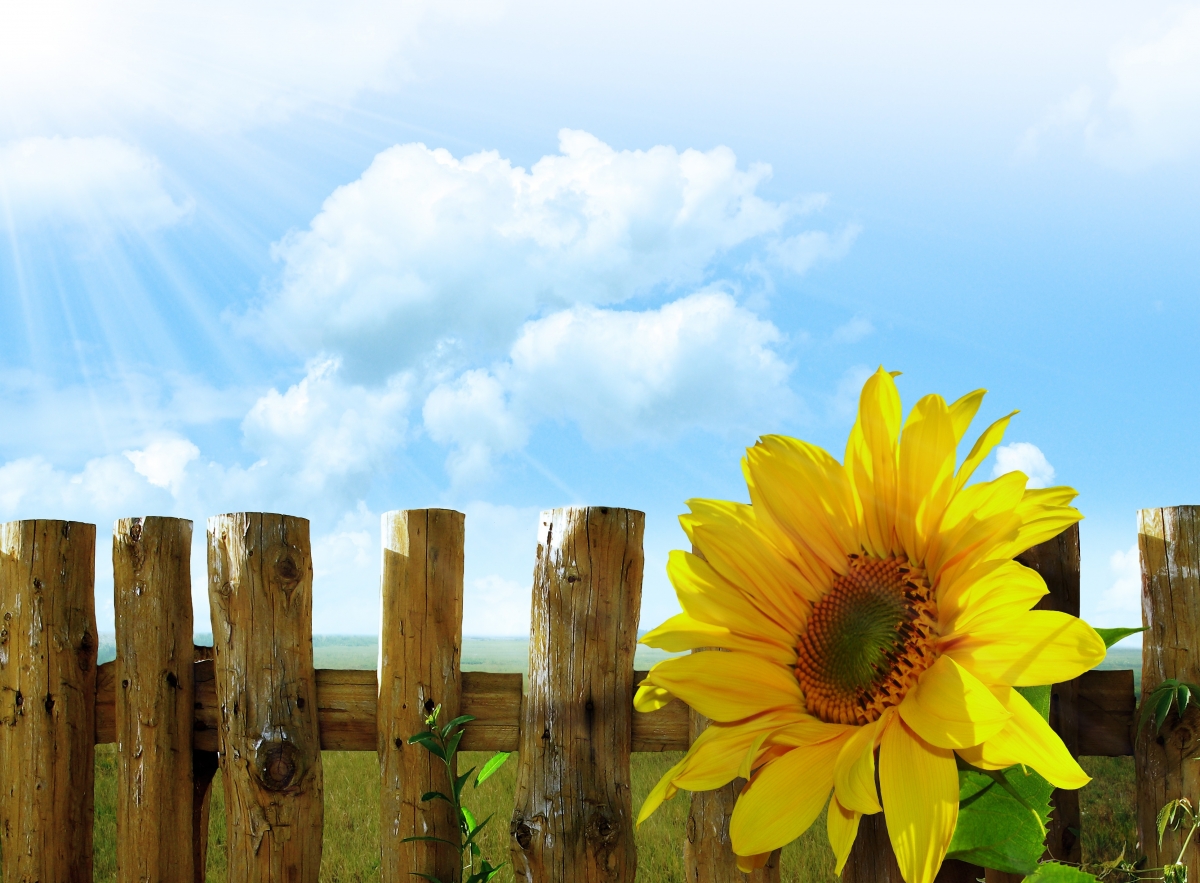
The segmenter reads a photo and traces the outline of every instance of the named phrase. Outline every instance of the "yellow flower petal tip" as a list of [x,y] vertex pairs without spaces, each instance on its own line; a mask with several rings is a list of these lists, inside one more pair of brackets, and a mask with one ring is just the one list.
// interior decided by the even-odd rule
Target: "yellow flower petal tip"
[[653,711],[676,697],[715,721],[648,798],[639,820],[677,791],[720,787],[740,774],[749,780],[736,802],[729,833],[741,867],[747,871],[809,828],[824,807],[839,871],[848,859],[862,813],[884,811],[907,883],[928,883],[937,874],[958,816],[955,752],[986,769],[1024,763],[1061,787],[1077,787],[1087,779],[1054,733],[1013,687],[1068,680],[1104,659],[1103,644],[1093,630],[1075,616],[1031,609],[1047,589],[1039,576],[1013,559],[1080,520],[1070,488],[1029,489],[1020,474],[973,482],[975,472],[1001,441],[1015,411],[986,427],[960,463],[957,455],[986,394],[979,388],[951,401],[926,395],[904,416],[893,373],[881,367],[865,382],[842,462],[815,445],[783,436],[763,436],[742,461],[751,503],[689,500],[690,513],[680,518],[694,551],[671,553],[667,572],[684,610],[641,640],[671,651],[706,650],[660,662],[637,692],[637,710]]

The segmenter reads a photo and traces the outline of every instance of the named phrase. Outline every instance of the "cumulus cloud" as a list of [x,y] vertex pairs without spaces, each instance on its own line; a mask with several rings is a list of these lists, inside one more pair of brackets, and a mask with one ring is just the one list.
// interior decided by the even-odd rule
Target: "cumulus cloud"
[[125,457],[133,464],[134,470],[153,485],[170,490],[173,494],[177,494],[185,477],[188,464],[199,457],[200,451],[198,447],[185,438],[167,438],[150,443],[142,450],[125,451]]
[[190,201],[176,201],[165,186],[163,169],[156,158],[117,138],[100,136],[83,138],[41,137],[26,138],[0,145],[0,226],[65,225],[95,231],[114,226],[145,231],[174,224],[191,211]]
[[1190,156],[1200,145],[1200,7],[1177,11],[1160,23],[1155,33],[1145,40],[1114,51],[1110,60],[1111,88],[1105,90],[1082,86],[1051,108],[1040,123],[1026,131],[1017,152],[1031,156],[1054,134],[1080,132],[1087,151],[1104,163],[1118,167],[1135,168]]
[[1055,476],[1055,470],[1038,447],[1028,442],[1017,442],[997,447],[995,463],[993,467],[993,478],[1016,470],[1023,473],[1029,478],[1027,486],[1031,488],[1047,487]]
[[726,293],[709,292],[692,295],[651,310],[629,311],[577,306],[525,324],[506,360],[487,372],[475,370],[434,389],[426,401],[425,425],[435,439],[456,445],[447,465],[459,481],[487,474],[491,455],[522,447],[531,424],[541,420],[573,420],[587,439],[596,445],[673,438],[693,428],[724,432],[777,419],[795,403],[787,384],[790,368],[776,350],[783,337],[773,324],[742,308]]
[[0,81],[8,86],[0,95],[0,114],[17,126],[39,128],[56,125],[74,128],[91,121],[108,122],[113,116],[150,114],[171,119],[190,128],[228,130],[281,119],[306,106],[342,104],[364,89],[390,89],[405,77],[403,56],[421,22],[431,13],[467,18],[492,15],[478,4],[347,0],[337,3],[213,0],[204,4],[166,4],[143,0],[107,0],[101,4],[79,0],[48,0],[37,3],[7,3],[0,7]]
[[835,343],[850,344],[856,343],[870,335],[876,330],[868,317],[856,316],[834,330],[831,338]]
[[803,274],[820,262],[830,262],[838,260],[846,256],[863,228],[857,224],[847,224],[841,231],[832,235],[824,231],[806,231],[778,241],[771,245],[770,252],[776,262],[796,274]]
[[258,464],[266,467],[271,475],[287,474],[292,481],[312,491],[323,489],[329,480],[368,471],[402,443],[407,426],[407,412],[411,398],[411,376],[395,375],[378,389],[344,383],[339,375],[340,363],[335,359],[317,359],[309,364],[305,377],[282,393],[273,388],[255,402],[241,424],[247,444],[262,457]]
[[[523,322],[537,314],[581,304],[601,307],[649,292],[700,286],[716,259],[755,237],[781,238],[789,219],[810,210],[808,204],[775,204],[756,194],[770,170],[765,164],[739,168],[734,152],[722,146],[706,152],[659,146],[644,150],[616,150],[583,131],[562,130],[559,154],[545,156],[527,170],[490,151],[459,158],[418,144],[398,145],[378,155],[360,179],[334,191],[307,229],[290,233],[274,249],[283,269],[277,289],[242,320],[255,334],[290,334],[289,343],[305,352],[320,350],[341,354],[349,370],[378,377],[425,360],[475,362],[479,354],[502,354]],[[781,239],[777,258],[800,272],[817,259],[843,253],[854,237],[845,233],[836,239]]]

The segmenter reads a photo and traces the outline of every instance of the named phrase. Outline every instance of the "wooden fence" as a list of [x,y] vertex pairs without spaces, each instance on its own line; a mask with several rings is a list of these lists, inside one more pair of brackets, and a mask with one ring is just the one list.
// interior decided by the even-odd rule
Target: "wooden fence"
[[[312,563],[307,520],[275,514],[243,513],[212,517],[208,524],[208,581],[214,648],[193,647],[190,569],[191,521],[153,517],[120,520],[113,533],[117,659],[98,667],[94,598],[95,525],[61,521],[21,521],[0,525],[0,844],[4,883],[91,881],[94,744],[117,742],[118,880],[190,883],[204,878],[210,784],[219,767],[227,803],[229,880],[316,883],[322,851],[322,750],[377,751],[381,784],[381,880],[407,883],[413,870],[455,880],[456,854],[435,844],[400,842],[411,833],[444,835],[456,829],[447,807],[420,803],[421,794],[443,786],[427,752],[406,742],[437,703],[447,715],[473,714],[462,749],[519,751],[517,793],[509,830],[513,871],[525,881],[633,881],[636,871],[629,753],[685,750],[706,722],[677,701],[652,714],[633,714],[632,695],[641,675],[633,666],[643,567],[643,513],[592,506],[543,513],[533,585],[529,676],[460,671],[465,516],[436,508],[384,514],[379,671],[314,670],[311,637]],[[1159,864],[1153,814],[1171,796],[1200,796],[1200,764],[1183,762],[1197,753],[1200,715],[1195,709],[1135,744],[1133,672],[1096,671],[1054,688],[1051,721],[1075,755],[1136,756],[1141,844],[1153,864]],[[1200,680],[1194,649],[1200,623],[1200,507],[1140,512],[1145,624],[1144,684],[1151,688],[1164,677]],[[728,821],[737,785],[694,796],[681,844],[689,883],[779,880],[778,855],[752,876],[737,873],[728,848]],[[1073,529],[1022,556],[1049,584],[1045,607],[1079,613],[1079,533]],[[865,818],[844,879],[900,882],[881,816]],[[1057,792],[1049,852],[1067,862],[1080,860],[1078,796]],[[980,869],[949,862],[939,881],[974,881]],[[1163,855],[1180,848],[1168,835]]]

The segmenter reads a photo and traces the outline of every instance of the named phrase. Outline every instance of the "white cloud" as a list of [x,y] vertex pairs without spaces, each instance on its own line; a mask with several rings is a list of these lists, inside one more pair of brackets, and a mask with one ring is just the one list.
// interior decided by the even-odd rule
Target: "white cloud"
[[819,262],[830,262],[838,260],[846,256],[862,229],[859,224],[848,224],[835,236],[823,231],[808,231],[800,233],[772,244],[770,251],[773,257],[778,263],[797,274],[805,273]]
[[0,7],[0,82],[7,84],[0,96],[0,116],[23,128],[77,127],[89,121],[108,122],[112,117],[150,114],[168,118],[196,129],[231,129],[279,120],[309,105],[342,105],[364,89],[390,89],[406,76],[403,53],[412,44],[417,26],[433,12],[465,19],[493,17],[481,4],[347,0],[337,3],[215,0],[202,4],[152,2],[148,0],[46,0],[36,3],[7,3]]
[[1016,470],[1023,473],[1029,478],[1027,486],[1033,488],[1047,487],[1055,476],[1055,470],[1038,447],[1028,442],[1017,442],[1001,446],[996,451],[996,458],[993,470],[993,478]]
[[177,202],[166,189],[163,171],[156,158],[123,141],[110,137],[32,137],[0,145],[0,225],[62,224],[94,231],[112,226],[146,230],[172,225],[191,211],[191,202]]
[[466,516],[466,553],[463,634],[473,636],[511,636],[528,634],[530,624],[532,576],[536,554],[540,510],[534,507],[518,507],[475,501],[461,507]]
[[672,438],[692,429],[727,432],[778,419],[795,404],[787,383],[790,370],[776,350],[783,337],[775,326],[740,307],[727,293],[694,294],[650,311],[618,311],[580,305],[525,324],[507,359],[489,372],[473,371],[435,389],[426,401],[426,425],[436,440],[457,445],[447,465],[458,480],[467,480],[485,472],[491,455],[523,446],[527,427],[540,420],[571,420],[594,445]]
[[315,492],[332,479],[369,471],[402,443],[407,427],[407,412],[411,399],[409,375],[394,375],[379,390],[343,383],[339,376],[340,364],[336,359],[317,359],[309,363],[305,377],[282,393],[273,388],[257,400],[241,424],[247,444],[260,454],[271,475],[287,475],[289,480]]
[[1176,10],[1168,17],[1160,20],[1152,35],[1132,45],[1127,44],[1112,53],[1109,64],[1111,87],[1107,90],[1081,86],[1047,112],[1042,122],[1026,131],[1017,152],[1022,155],[1035,154],[1047,138],[1057,133],[1081,132],[1086,150],[1105,164],[1130,169],[1189,156],[1200,146],[1200,7]]
[[201,450],[188,440],[181,438],[167,438],[150,443],[142,450],[126,451],[125,456],[133,464],[135,471],[157,487],[168,489],[174,494],[178,494],[189,463],[199,457]]
[[[323,350],[342,354],[348,370],[381,376],[425,358],[479,363],[479,354],[502,354],[523,322],[551,308],[618,303],[640,293],[700,285],[718,257],[751,238],[781,236],[788,220],[812,209],[809,203],[776,204],[756,195],[770,168],[760,164],[742,170],[728,147],[703,152],[659,146],[644,150],[616,150],[583,131],[562,130],[559,154],[545,156],[527,170],[489,151],[457,159],[445,150],[405,143],[380,153],[359,180],[335,190],[307,230],[290,233],[274,249],[283,266],[280,286],[243,321],[257,335],[286,335],[299,351]],[[825,235],[787,239],[775,251],[796,270],[843,253],[854,237],[851,230],[832,241]]]
[[1136,541],[1127,551],[1117,550],[1110,557],[1109,564],[1112,581],[1111,585],[1104,593],[1099,604],[1099,611],[1105,620],[1114,622],[1121,626],[1136,625],[1141,621],[1141,575],[1139,550]]

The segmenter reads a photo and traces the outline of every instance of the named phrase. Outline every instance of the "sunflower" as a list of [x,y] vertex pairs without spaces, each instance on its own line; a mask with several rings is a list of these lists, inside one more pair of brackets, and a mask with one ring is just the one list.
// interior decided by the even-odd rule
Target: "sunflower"
[[932,883],[948,849],[960,809],[956,755],[977,768],[994,770],[1024,763],[1058,787],[1078,788],[1090,780],[1035,708],[1014,688],[1066,681],[1095,666],[1105,656],[1104,642],[1088,624],[1064,613],[1031,609],[1048,590],[1039,574],[1013,558],[1080,520],[1070,488],[1028,489],[1020,471],[968,485],[973,473],[1002,438],[1012,414],[986,428],[956,472],[956,451],[985,393],[975,391],[949,405],[937,394],[921,398],[901,426],[901,402],[892,376],[881,368],[865,384],[843,464],[817,446],[782,436],[762,437],[742,461],[752,504],[694,499],[682,523],[695,552],[673,551],[667,569],[683,611],[643,637],[642,643],[665,650],[721,649],[667,659],[653,667],[634,698],[638,711],[652,711],[676,697],[712,720],[681,762],[668,771],[642,805],[639,823],[677,791],[716,789],[740,776],[748,779],[733,809],[729,835],[743,871],[760,866],[772,851],[804,833],[827,806],[828,835],[841,873],[864,814],[883,812],[899,866],[907,883]]

